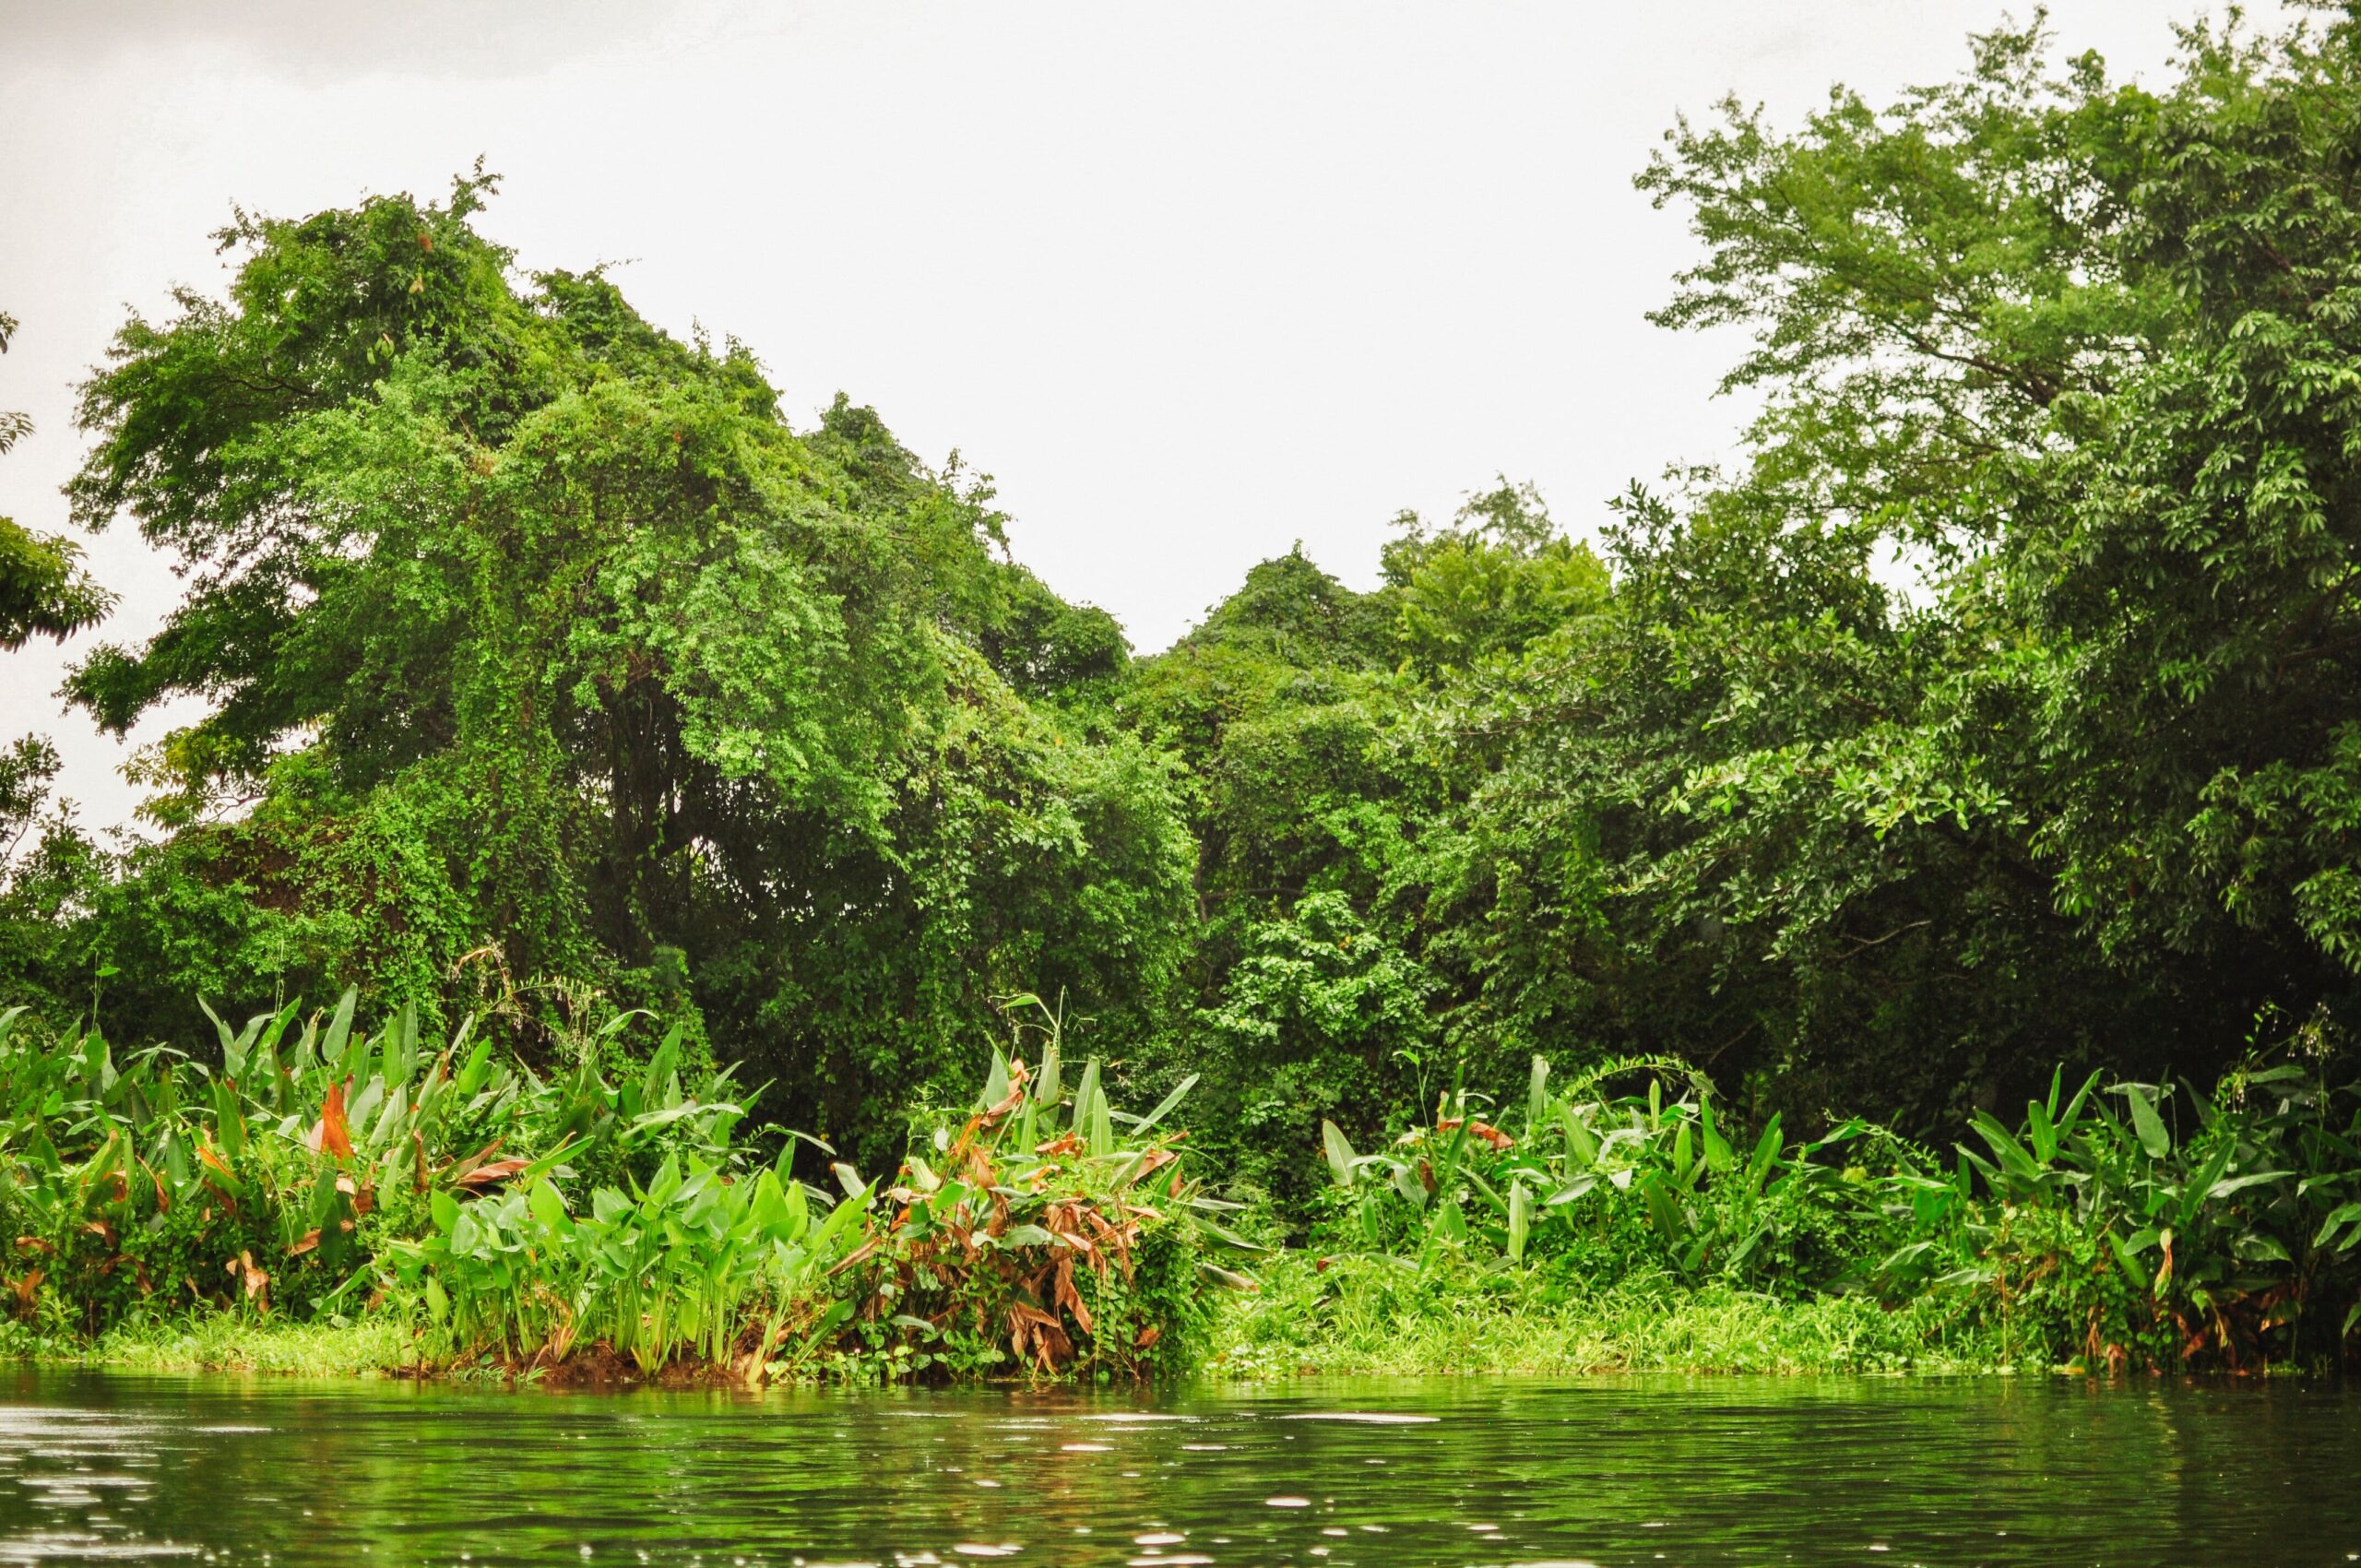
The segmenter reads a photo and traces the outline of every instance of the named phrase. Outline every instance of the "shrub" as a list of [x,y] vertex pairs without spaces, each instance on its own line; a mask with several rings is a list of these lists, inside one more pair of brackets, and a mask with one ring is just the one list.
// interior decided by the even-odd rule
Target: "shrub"
[[859,1331],[887,1370],[1024,1368],[1035,1374],[1075,1373],[1137,1378],[1187,1368],[1201,1352],[1207,1321],[1206,1284],[1252,1285],[1205,1254],[1257,1251],[1214,1218],[1237,1206],[1204,1195],[1188,1169],[1182,1133],[1159,1131],[1196,1081],[1188,1078],[1143,1117],[1113,1111],[1095,1057],[1066,1093],[1058,1018],[1033,997],[1017,999],[1041,1019],[1037,1063],[995,1050],[986,1086],[964,1120],[933,1119],[920,1127],[888,1194],[892,1217],[860,1250]]

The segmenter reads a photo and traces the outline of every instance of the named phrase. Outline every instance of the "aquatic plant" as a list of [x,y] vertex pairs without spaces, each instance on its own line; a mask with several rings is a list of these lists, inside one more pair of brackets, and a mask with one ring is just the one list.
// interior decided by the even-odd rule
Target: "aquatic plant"
[[[1814,1140],[1786,1144],[1777,1116],[1741,1148],[1701,1077],[1671,1057],[1628,1057],[1598,1065],[1555,1088],[1547,1059],[1535,1057],[1518,1134],[1485,1120],[1487,1102],[1462,1091],[1443,1098],[1430,1125],[1413,1128],[1386,1148],[1359,1154],[1332,1123],[1323,1124],[1323,1150],[1350,1222],[1327,1233],[1329,1241],[1396,1251],[1422,1268],[1446,1252],[1488,1251],[1512,1262],[1556,1259],[1592,1277],[1658,1271],[1675,1279],[1761,1282],[1799,1276],[1824,1281],[1873,1247],[1891,1222],[1878,1194],[1827,1156],[1864,1142],[1904,1152],[1897,1141],[1858,1119],[1845,1122]],[[1645,1075],[1644,1092],[1610,1098],[1602,1087],[1619,1077]],[[1667,1081],[1683,1092],[1667,1100]]]
[[1914,1242],[1885,1262],[1888,1275],[1903,1274],[1928,1253],[1964,1254],[1943,1282],[1978,1289],[2024,1341],[2109,1368],[2199,1362],[2242,1370],[2277,1360],[2335,1363],[2361,1322],[2361,1092],[2330,1085],[2314,1065],[2290,1062],[2233,1071],[2207,1097],[2184,1085],[2115,1084],[2103,1089],[2095,1074],[2061,1103],[2062,1074],[2014,1131],[1982,1111],[1972,1122],[1983,1149],[1961,1147],[1961,1193],[1972,1170],[1986,1201],[1958,1206],[1958,1235]]

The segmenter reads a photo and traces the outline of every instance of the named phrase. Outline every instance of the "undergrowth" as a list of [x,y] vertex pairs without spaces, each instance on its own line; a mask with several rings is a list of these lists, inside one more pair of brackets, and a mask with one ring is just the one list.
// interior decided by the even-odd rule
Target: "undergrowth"
[[1693,1286],[1658,1277],[1587,1288],[1536,1271],[1449,1266],[1418,1273],[1388,1259],[1289,1253],[1263,1269],[1264,1290],[1224,1310],[1207,1369],[1214,1375],[1255,1380],[1319,1374],[1417,1375],[1492,1373],[1561,1374],[1654,1371],[1734,1373],[1881,1372],[1989,1371],[2007,1365],[1996,1344],[1940,1302],[1923,1299],[1892,1311],[1861,1297],[1828,1296],[1792,1301],[1722,1284]]

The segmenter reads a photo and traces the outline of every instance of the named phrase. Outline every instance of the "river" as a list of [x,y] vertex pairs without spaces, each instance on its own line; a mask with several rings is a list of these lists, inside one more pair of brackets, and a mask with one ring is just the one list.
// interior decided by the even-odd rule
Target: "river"
[[0,1371],[0,1563],[100,1560],[321,1565],[435,1563],[942,1564],[970,1562],[1157,1565],[1680,1564],[2295,1565],[2361,1562],[2361,1395],[2324,1384],[1772,1379],[1309,1381],[1264,1388],[1202,1384],[1161,1393],[985,1390],[624,1395]]

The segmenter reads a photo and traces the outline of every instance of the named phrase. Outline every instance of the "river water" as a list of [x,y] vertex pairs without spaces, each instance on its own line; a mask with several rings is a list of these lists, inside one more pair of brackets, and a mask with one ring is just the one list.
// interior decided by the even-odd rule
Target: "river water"
[[1161,1394],[935,1390],[734,1395],[513,1393],[380,1383],[148,1379],[0,1371],[0,1563],[88,1560],[334,1565],[418,1563],[955,1564],[1299,1565],[1754,1563],[2290,1565],[2361,1562],[2361,1395],[2325,1385],[1778,1379],[1316,1381],[1257,1389],[1203,1384]]

